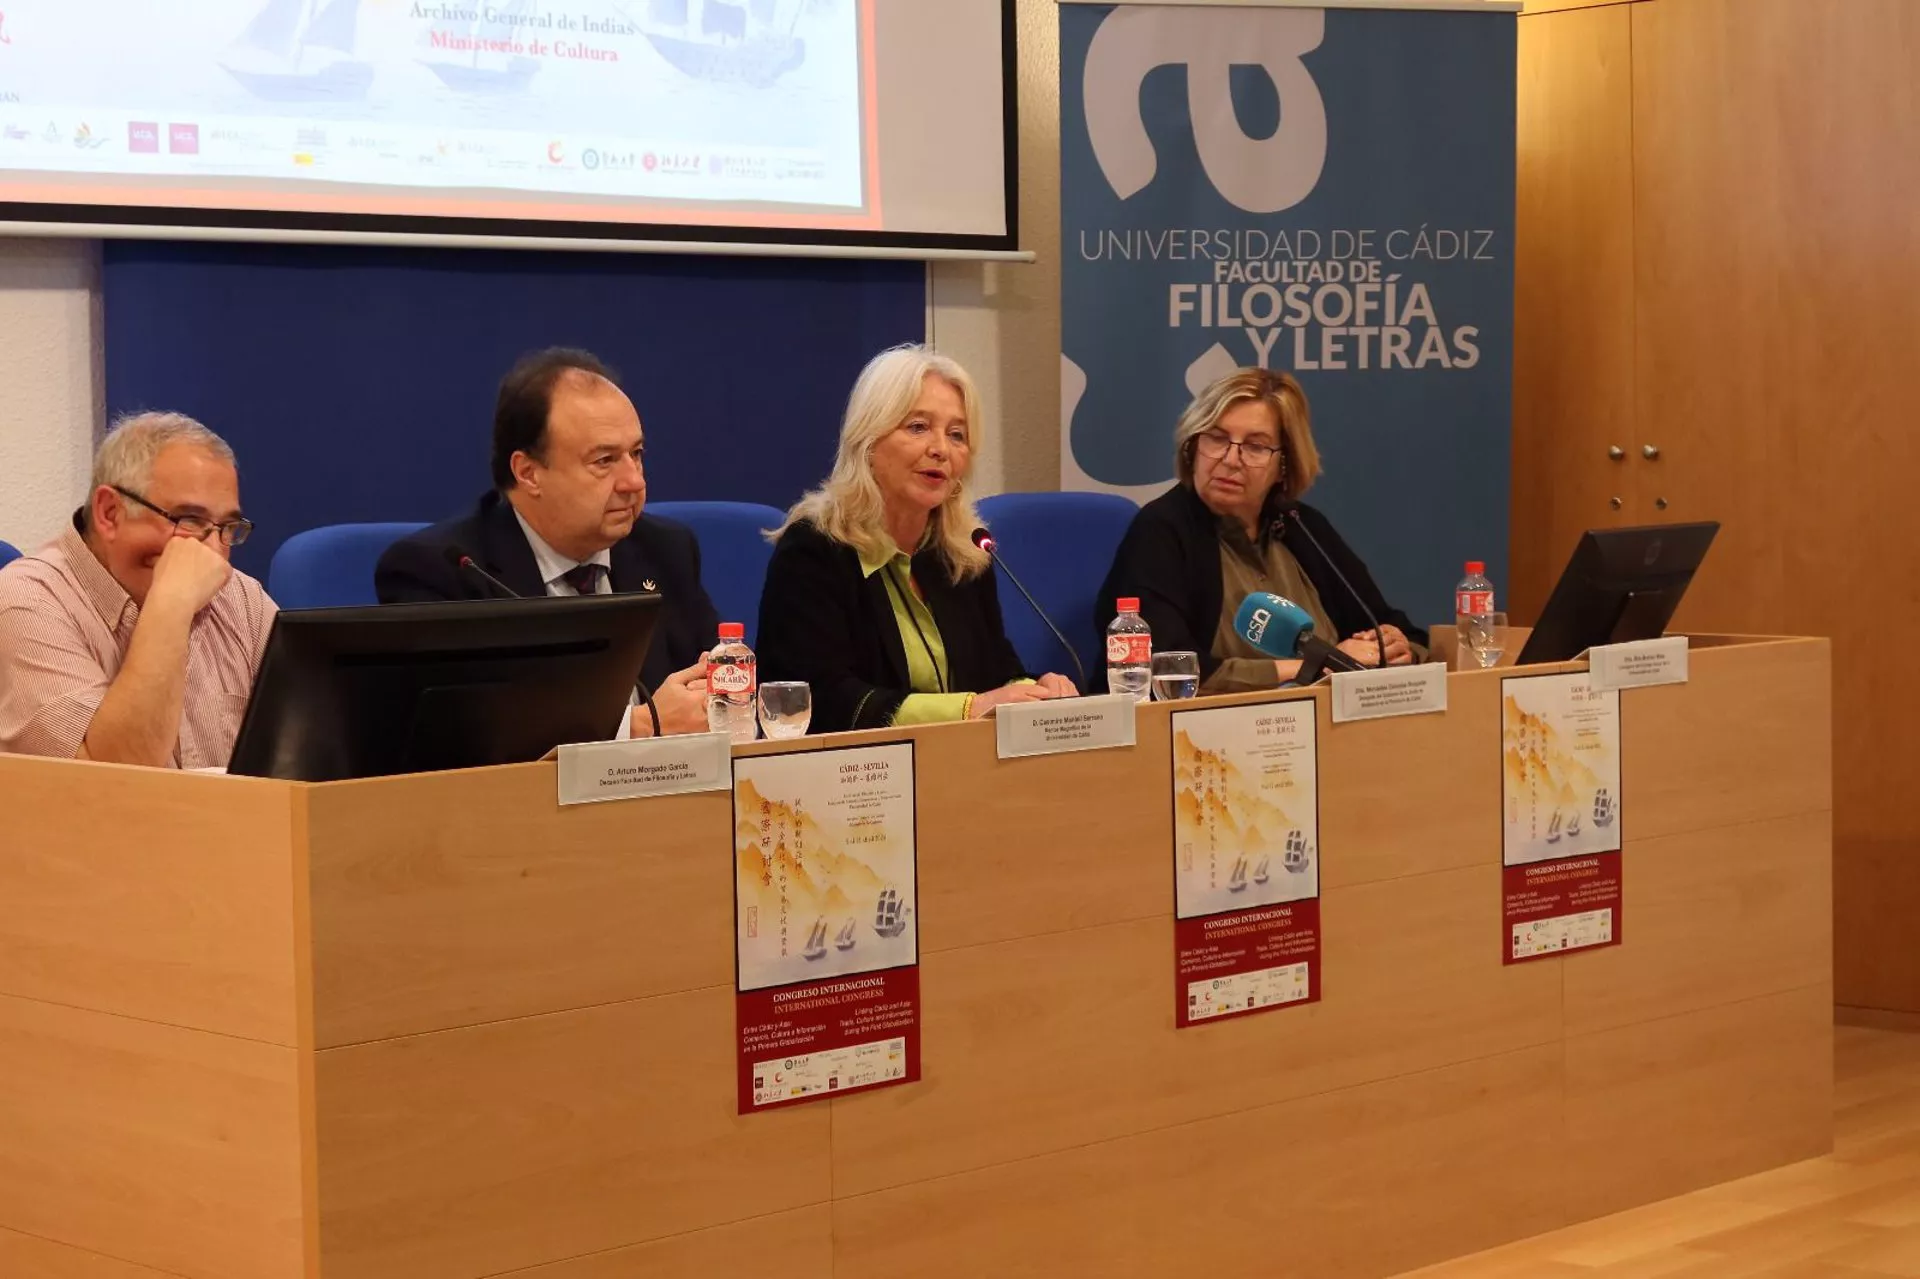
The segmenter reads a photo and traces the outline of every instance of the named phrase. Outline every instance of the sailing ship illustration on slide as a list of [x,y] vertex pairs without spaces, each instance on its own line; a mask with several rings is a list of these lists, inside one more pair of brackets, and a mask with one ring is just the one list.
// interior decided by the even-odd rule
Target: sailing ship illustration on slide
[[1237,859],[1233,865],[1227,885],[1228,892],[1243,892],[1247,886],[1247,862],[1244,856]]
[[1600,788],[1596,793],[1593,804],[1592,820],[1596,827],[1605,828],[1612,825],[1617,815],[1617,807],[1613,798],[1606,788]]
[[274,102],[355,101],[364,99],[376,73],[372,63],[354,58],[360,0],[267,0],[219,64],[253,96]]
[[890,939],[900,936],[905,930],[908,920],[908,911],[896,889],[887,886],[877,897],[874,929],[879,936]]
[[1310,849],[1302,830],[1295,828],[1290,830],[1286,839],[1283,864],[1289,873],[1303,873],[1311,863]]
[[855,932],[856,928],[855,919],[848,917],[835,939],[835,948],[841,951],[851,950],[856,944]]
[[1266,884],[1270,878],[1269,870],[1270,858],[1263,856],[1255,868],[1252,879],[1255,884]]
[[810,0],[650,0],[641,32],[668,63],[694,79],[766,88],[805,62],[806,42],[793,33]]
[[1579,835],[1581,828],[1581,816],[1576,810],[1570,816],[1564,828],[1564,833],[1570,841]]
[[818,960],[826,954],[826,940],[827,924],[824,917],[817,918],[810,931],[806,945],[802,952],[803,958],[810,961]]
[[1563,834],[1563,814],[1556,808],[1553,813],[1550,821],[1546,838],[1546,843],[1550,844],[1559,842]]
[[490,42],[511,42],[539,14],[535,0],[507,0],[502,4],[479,7],[475,19],[447,30],[455,41],[455,48],[470,47],[471,52],[448,59],[423,62],[450,89],[461,94],[500,95],[523,92],[541,67],[540,60],[525,55],[490,52],[484,48]]

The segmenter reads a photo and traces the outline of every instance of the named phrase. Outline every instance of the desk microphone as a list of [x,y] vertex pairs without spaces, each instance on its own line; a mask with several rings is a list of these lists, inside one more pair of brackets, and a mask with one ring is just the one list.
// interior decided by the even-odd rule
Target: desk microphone
[[447,546],[444,552],[446,560],[458,571],[472,575],[501,597],[518,599],[522,596],[483,568],[468,554],[456,546]]
[[1040,619],[1046,625],[1070,659],[1078,677],[1076,688],[1083,694],[1089,693],[1085,669],[1078,655],[1059,629],[1021,582],[997,551],[997,544],[987,527],[975,527],[970,536],[974,545],[988,554],[991,559],[1006,575]]
[[1290,501],[1281,506],[1278,516],[1291,522],[1307,539],[1370,623],[1376,643],[1376,666],[1383,668],[1387,665],[1386,646],[1380,623],[1363,597],[1353,586],[1336,563],[1306,525],[1301,515],[1299,503]]
[[1272,593],[1259,592],[1247,595],[1237,610],[1234,623],[1235,632],[1261,653],[1279,660],[1298,659],[1303,665],[1294,683],[1311,684],[1328,668],[1343,671],[1361,671],[1369,668],[1313,633],[1313,619],[1304,608],[1286,598]]
[[[478,579],[505,598],[516,599],[525,598],[479,565],[472,557],[457,546],[447,546],[444,553],[446,560],[458,571],[470,574]],[[649,689],[643,680],[636,678],[635,689],[648,710],[654,736],[661,736],[660,718]]]

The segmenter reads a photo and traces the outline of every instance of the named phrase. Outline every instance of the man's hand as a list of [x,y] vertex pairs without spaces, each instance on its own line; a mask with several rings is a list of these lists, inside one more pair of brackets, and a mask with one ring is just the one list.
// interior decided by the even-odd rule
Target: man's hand
[[[659,714],[662,734],[703,733],[707,731],[705,661],[700,662],[669,675],[653,693],[654,703]],[[631,710],[632,737],[652,736],[652,721],[644,704]]]
[[175,610],[188,617],[195,616],[213,600],[225,586],[231,574],[231,565],[225,556],[202,541],[188,537],[175,537],[169,540],[155,565],[143,609]]

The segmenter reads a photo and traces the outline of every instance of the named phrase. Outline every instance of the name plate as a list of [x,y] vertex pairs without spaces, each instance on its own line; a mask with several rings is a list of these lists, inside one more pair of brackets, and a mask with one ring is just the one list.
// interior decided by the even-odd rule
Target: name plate
[[998,757],[1002,759],[1135,745],[1137,702],[1127,695],[1100,695],[1001,705],[995,708]]
[[1443,663],[1428,663],[1423,665],[1336,673],[1332,676],[1332,721],[1338,723],[1395,716],[1444,712],[1447,708],[1447,666]]
[[566,745],[557,748],[558,801],[561,806],[705,791],[730,789],[732,783],[731,740],[727,734],[709,733]]
[[1689,644],[1686,636],[1669,636],[1664,638],[1593,647],[1589,652],[1590,684],[1593,689],[1602,690],[1684,683],[1689,679]]

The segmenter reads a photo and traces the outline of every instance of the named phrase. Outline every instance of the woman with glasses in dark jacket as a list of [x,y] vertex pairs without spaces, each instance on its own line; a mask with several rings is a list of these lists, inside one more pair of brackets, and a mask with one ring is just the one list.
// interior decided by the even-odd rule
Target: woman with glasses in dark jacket
[[[1182,414],[1175,432],[1177,485],[1141,508],[1123,539],[1101,593],[1102,625],[1111,620],[1117,597],[1138,597],[1157,651],[1192,650],[1200,657],[1203,694],[1274,688],[1298,675],[1300,662],[1267,657],[1234,629],[1234,614],[1247,594],[1267,591],[1295,601],[1314,618],[1315,631],[1364,665],[1389,664],[1424,661],[1427,635],[1384,599],[1366,568],[1320,512],[1298,501],[1321,472],[1305,394],[1289,374],[1246,367],[1218,380],[1201,392]],[[1340,581],[1341,575],[1364,600],[1365,609]],[[1380,624],[1377,635],[1368,619],[1368,609]]]

